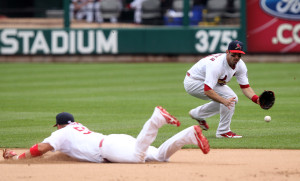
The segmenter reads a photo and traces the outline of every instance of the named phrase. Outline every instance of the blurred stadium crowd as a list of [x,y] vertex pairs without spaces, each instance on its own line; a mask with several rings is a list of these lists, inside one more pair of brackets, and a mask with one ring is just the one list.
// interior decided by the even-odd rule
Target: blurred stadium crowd
[[[71,20],[84,21],[87,23],[101,23],[105,22],[116,23],[129,23],[151,25],[182,25],[184,10],[184,0],[70,0],[70,14],[69,16]],[[240,0],[189,0],[189,25],[210,25],[239,24],[240,12]],[[43,16],[50,18],[62,18],[64,15],[64,9],[60,0],[61,7],[44,7],[44,9],[40,9],[36,7],[37,2],[43,3],[35,0],[27,1],[28,2],[33,2],[31,6],[24,6],[24,8],[15,8],[15,6],[5,9],[5,3],[2,9],[0,6],[0,14],[4,17],[25,17],[27,12],[27,17],[30,17],[30,11],[46,11],[43,13],[35,13],[34,17]],[[16,4],[20,4],[21,1],[12,0],[18,2]],[[46,1],[43,2],[47,5]]]
[[[168,25],[181,25],[184,9],[184,0],[72,0],[70,7],[70,17],[80,20],[84,19],[88,22],[94,22],[101,23],[105,21],[113,23],[120,22],[132,22],[136,24]],[[205,22],[213,24],[230,23],[225,19],[235,19],[239,18],[240,14],[239,10],[240,6],[240,0],[189,0],[189,9],[190,25],[197,25],[201,22]]]

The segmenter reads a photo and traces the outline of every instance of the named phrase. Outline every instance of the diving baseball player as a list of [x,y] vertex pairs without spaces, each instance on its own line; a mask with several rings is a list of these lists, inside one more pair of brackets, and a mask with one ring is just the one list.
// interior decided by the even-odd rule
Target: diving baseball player
[[220,121],[216,133],[216,138],[242,138],[242,136],[232,132],[230,128],[231,121],[235,110],[235,106],[238,101],[238,97],[230,87],[226,84],[235,76],[244,95],[250,99],[255,103],[259,104],[259,98],[250,86],[247,75],[247,68],[241,57],[245,53],[243,50],[243,43],[237,40],[236,40],[229,43],[228,48],[225,53],[214,54],[206,57],[200,60],[187,71],[184,81],[184,89],[191,95],[204,100],[210,100],[210,102],[190,110],[189,114],[194,119],[198,121],[203,130],[208,130],[209,127],[205,119],[214,115],[220,114]]
[[59,151],[79,160],[83,161],[103,163],[104,162],[111,162],[142,163],[146,161],[155,161],[164,162],[168,161],[171,156],[185,145],[190,144],[198,145],[204,154],[206,154],[210,151],[210,147],[208,141],[204,136],[200,127],[197,125],[189,127],[178,133],[166,141],[158,148],[150,146],[155,139],[159,128],[166,124],[170,124],[180,126],[180,122],[173,116],[169,114],[166,110],[157,105],[151,117],[144,125],[137,138],[123,134],[115,134],[105,135],[91,131],[80,123],[74,122],[74,117],[69,113],[64,112],[57,115],[56,118],[56,124],[57,130],[42,142],[33,146],[28,151],[18,156],[13,150],[3,150],[3,157],[6,159],[16,159],[14,160],[25,159],[40,156],[49,151]]

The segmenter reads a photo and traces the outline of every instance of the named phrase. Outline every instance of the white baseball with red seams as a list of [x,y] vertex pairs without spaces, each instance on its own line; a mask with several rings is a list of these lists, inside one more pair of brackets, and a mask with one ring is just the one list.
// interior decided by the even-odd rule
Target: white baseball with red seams
[[264,119],[266,122],[270,122],[271,121],[271,117],[269,116],[265,116]]

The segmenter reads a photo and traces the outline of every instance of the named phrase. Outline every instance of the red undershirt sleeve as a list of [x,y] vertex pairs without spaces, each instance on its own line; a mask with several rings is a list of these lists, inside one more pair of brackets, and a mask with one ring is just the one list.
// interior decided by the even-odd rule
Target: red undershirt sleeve
[[206,84],[204,84],[204,91],[207,91],[212,90],[211,87],[210,87]]
[[240,85],[240,88],[243,89],[250,87],[250,85],[248,84],[244,85]]

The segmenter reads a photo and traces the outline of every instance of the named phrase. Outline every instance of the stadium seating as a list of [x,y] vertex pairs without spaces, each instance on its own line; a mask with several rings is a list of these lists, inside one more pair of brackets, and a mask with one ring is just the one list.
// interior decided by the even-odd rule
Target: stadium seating
[[160,4],[160,0],[145,0],[142,4],[142,18],[144,19],[157,18],[161,17],[161,11]]
[[142,14],[143,24],[161,24],[161,16],[162,18],[161,11],[161,1],[159,0],[146,0],[142,2]]
[[[172,7],[173,10],[177,12],[183,12],[184,7],[184,3],[183,0],[173,0]],[[189,3],[190,7],[188,8],[191,9],[193,5],[193,0],[190,0]]]
[[121,13],[122,7],[120,7],[120,1],[118,0],[101,0],[101,4],[100,8],[102,15],[103,18],[106,19],[117,18],[119,17]]
[[207,2],[206,11],[207,12],[203,13],[203,18],[207,21],[209,22],[216,21],[216,18],[225,20],[226,19],[239,18],[240,16],[240,0],[210,0]]
[[[165,25],[169,25],[171,26],[175,25],[176,26],[181,25],[183,24],[184,8],[184,1],[182,0],[173,0],[172,7],[171,9],[167,10],[166,15],[165,13],[164,19]],[[198,25],[198,22],[201,21],[202,17],[202,7],[198,6],[193,6],[193,0],[190,0],[189,3],[189,21],[190,25]]]

